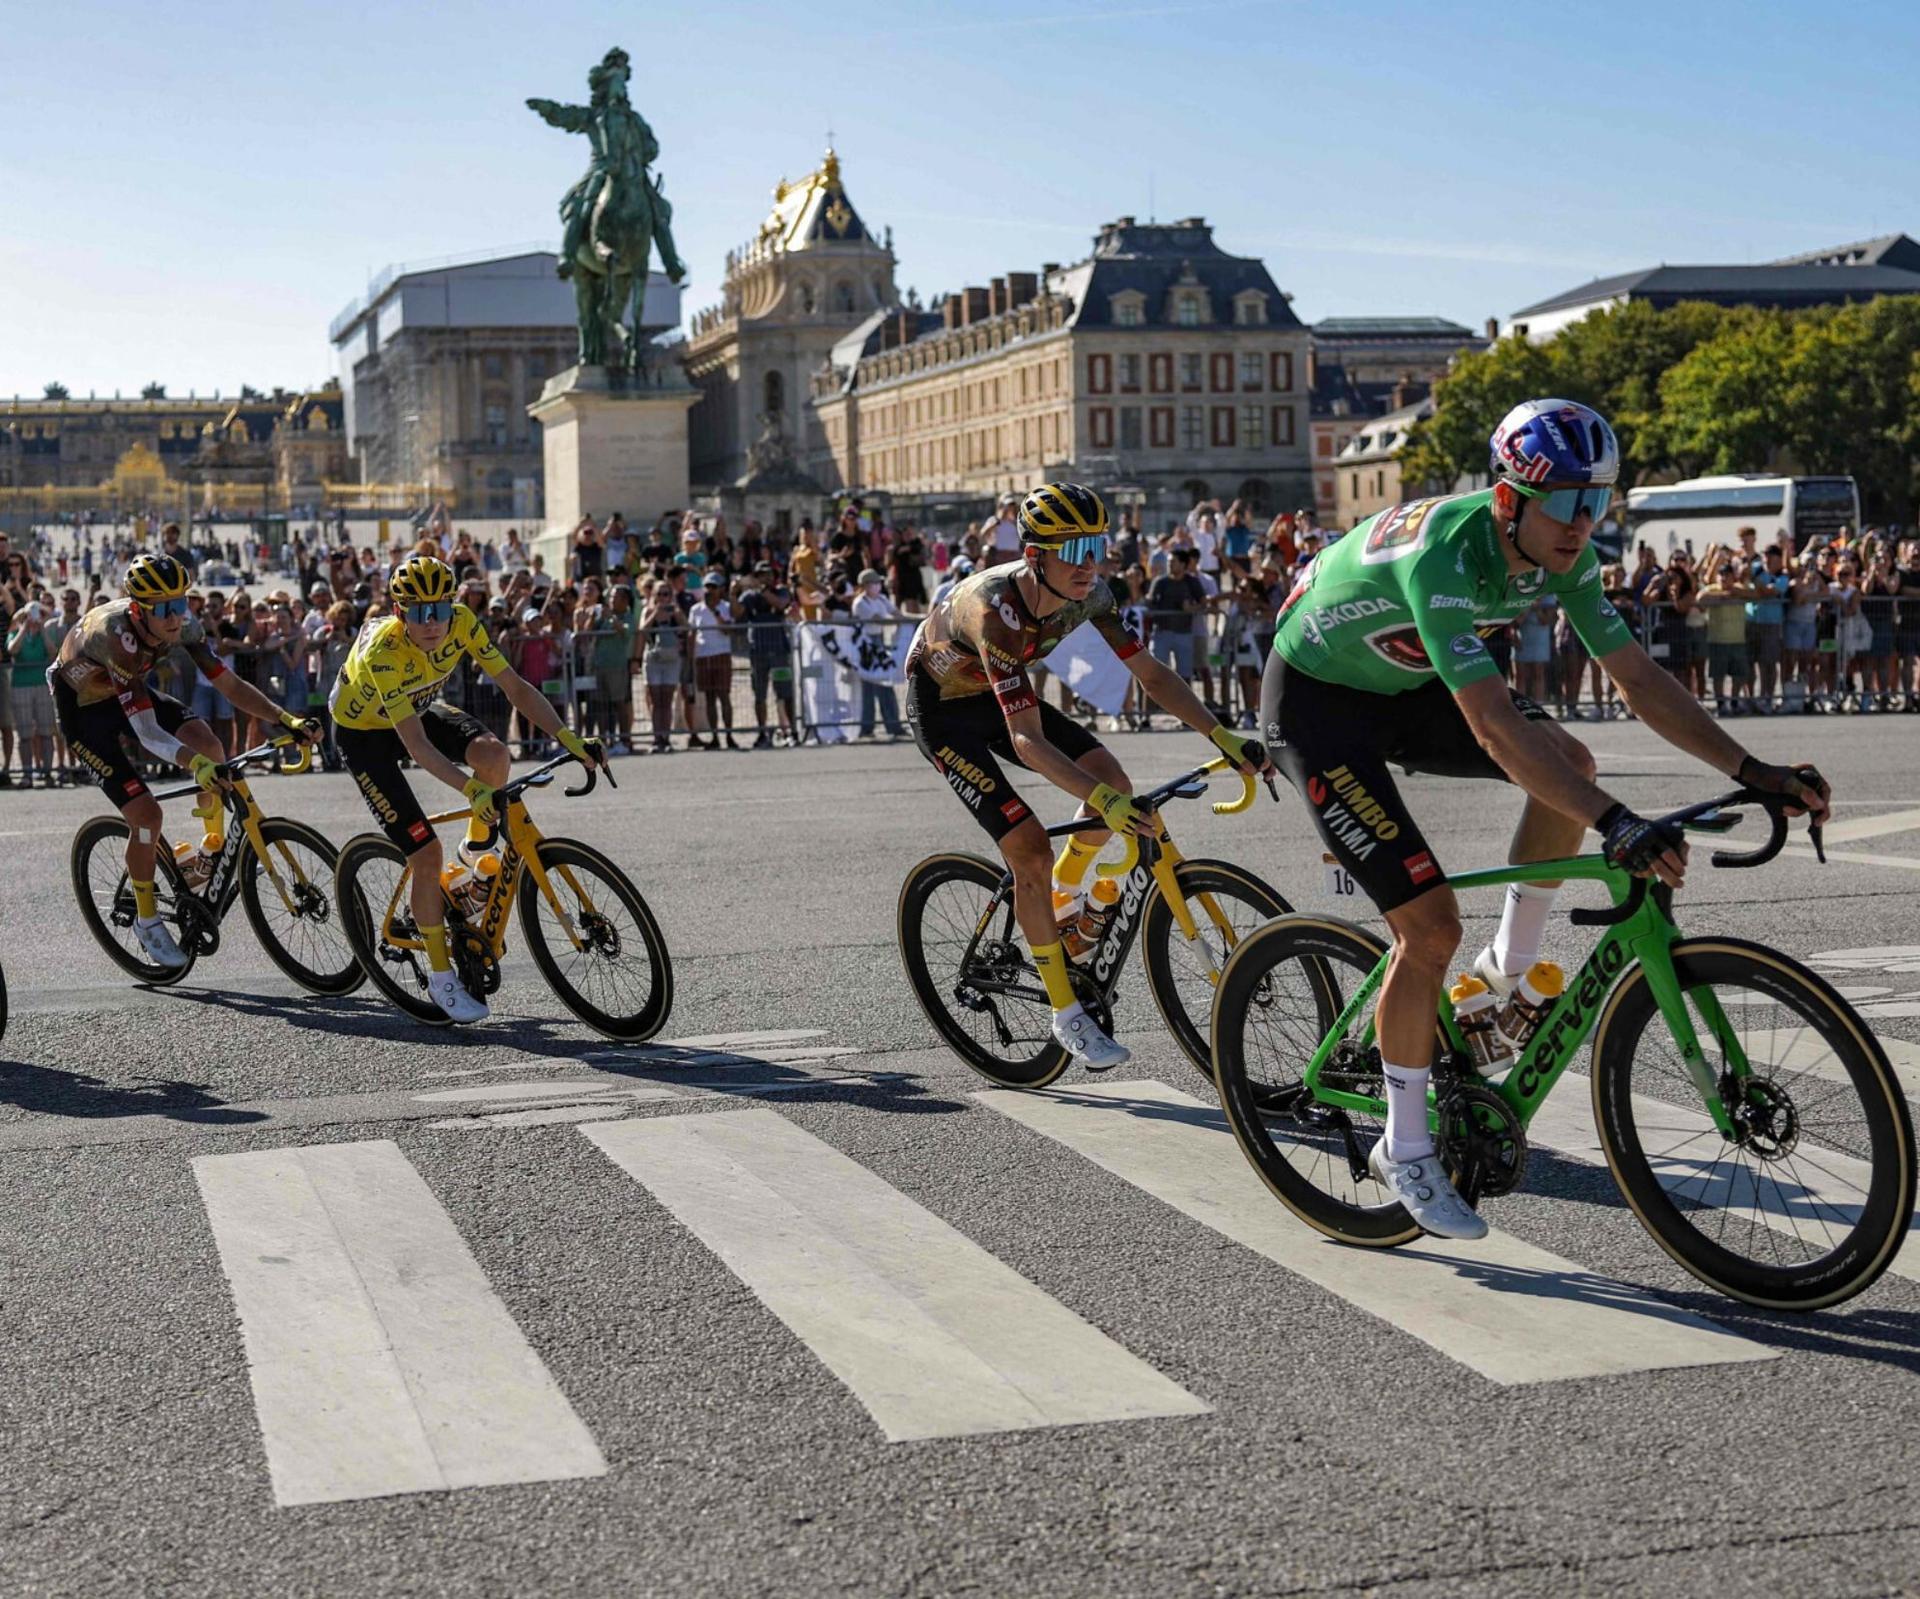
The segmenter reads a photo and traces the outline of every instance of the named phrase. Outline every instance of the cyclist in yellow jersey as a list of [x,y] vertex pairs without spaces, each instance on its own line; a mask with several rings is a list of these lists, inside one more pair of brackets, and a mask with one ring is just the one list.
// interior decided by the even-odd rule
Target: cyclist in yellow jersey
[[412,556],[396,569],[388,587],[397,613],[368,620],[351,648],[329,700],[341,756],[386,835],[409,859],[411,908],[429,953],[429,995],[455,1023],[484,1020],[489,1008],[462,987],[452,965],[444,918],[441,845],[400,768],[403,756],[466,797],[473,810],[460,854],[470,864],[477,858],[496,818],[493,791],[507,779],[510,759],[506,745],[469,714],[437,698],[440,690],[462,658],[470,658],[492,677],[510,704],[582,763],[605,760],[599,741],[584,739],[565,727],[544,695],[513,671],[468,608],[454,602],[455,574],[445,562],[425,554]]

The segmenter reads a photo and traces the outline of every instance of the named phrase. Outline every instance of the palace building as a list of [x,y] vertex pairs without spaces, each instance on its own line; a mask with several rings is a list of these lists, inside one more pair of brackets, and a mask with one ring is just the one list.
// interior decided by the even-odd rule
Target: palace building
[[183,519],[214,508],[234,513],[317,512],[348,471],[341,390],[331,384],[309,391],[177,398],[152,390],[139,399],[53,397],[0,399],[0,511],[36,516],[91,510],[130,514],[136,511]]
[[896,300],[891,236],[876,240],[854,208],[844,186],[839,159],[830,147],[820,167],[795,183],[783,179],[773,192],[773,208],[751,240],[727,255],[721,303],[693,316],[683,354],[685,369],[703,396],[689,415],[691,479],[709,491],[740,482],[754,464],[754,449],[802,462],[818,450],[817,423],[808,405],[812,375],[847,333]]
[[1051,263],[948,296],[931,312],[894,305],[875,311],[836,344],[810,385],[818,432],[806,465],[829,491],[882,491],[911,502],[978,501],[1052,477],[1075,476],[1153,513],[1186,508],[1199,498],[1243,499],[1260,513],[1309,503],[1307,331],[1261,261],[1224,252],[1201,217],[1157,225],[1123,217],[1101,229],[1088,258],[1068,266]]

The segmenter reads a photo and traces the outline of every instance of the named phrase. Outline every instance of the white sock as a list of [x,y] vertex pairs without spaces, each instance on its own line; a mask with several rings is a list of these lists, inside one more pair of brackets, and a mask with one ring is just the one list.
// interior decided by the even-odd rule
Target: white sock
[[1434,1147],[1427,1117],[1427,1096],[1430,1068],[1413,1069],[1382,1063],[1388,1110],[1386,1139],[1388,1158],[1398,1162],[1432,1155]]
[[1509,977],[1517,977],[1525,972],[1537,959],[1557,888],[1513,882],[1507,886],[1502,917],[1492,948],[1493,959],[1501,971]]

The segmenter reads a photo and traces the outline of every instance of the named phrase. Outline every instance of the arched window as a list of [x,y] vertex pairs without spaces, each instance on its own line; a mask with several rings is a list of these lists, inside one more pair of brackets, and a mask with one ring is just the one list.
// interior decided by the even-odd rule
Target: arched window
[[834,286],[834,309],[836,313],[851,314],[854,310],[854,295],[853,286],[850,281],[843,279],[836,282]]
[[1207,480],[1189,479],[1182,482],[1181,491],[1189,507],[1212,498]]
[[763,414],[776,414],[784,417],[785,408],[783,375],[777,370],[767,371],[763,379]]
[[1250,478],[1240,485],[1237,496],[1251,515],[1270,516],[1273,511],[1273,494],[1271,486],[1266,479]]

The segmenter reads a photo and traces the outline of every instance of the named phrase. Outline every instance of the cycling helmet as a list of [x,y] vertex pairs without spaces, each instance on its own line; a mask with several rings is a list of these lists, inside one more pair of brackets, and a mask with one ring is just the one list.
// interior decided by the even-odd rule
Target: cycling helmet
[[452,568],[436,556],[416,554],[403,561],[394,571],[389,584],[389,596],[397,603],[403,605],[449,600],[453,597],[456,585]]
[[1091,489],[1076,483],[1050,482],[1030,492],[1021,504],[1016,520],[1023,545],[1054,549],[1073,540],[1107,534],[1109,527],[1108,513],[1099,495]]
[[124,584],[126,595],[137,602],[151,604],[185,596],[191,579],[182,561],[165,554],[142,554],[134,560],[127,571]]
[[1619,447],[1612,429],[1605,419],[1585,404],[1556,398],[1541,398],[1521,403],[1510,410],[1495,429],[1490,442],[1491,474],[1495,481],[1510,480],[1529,486],[1552,484],[1564,486],[1613,485],[1619,474]]

